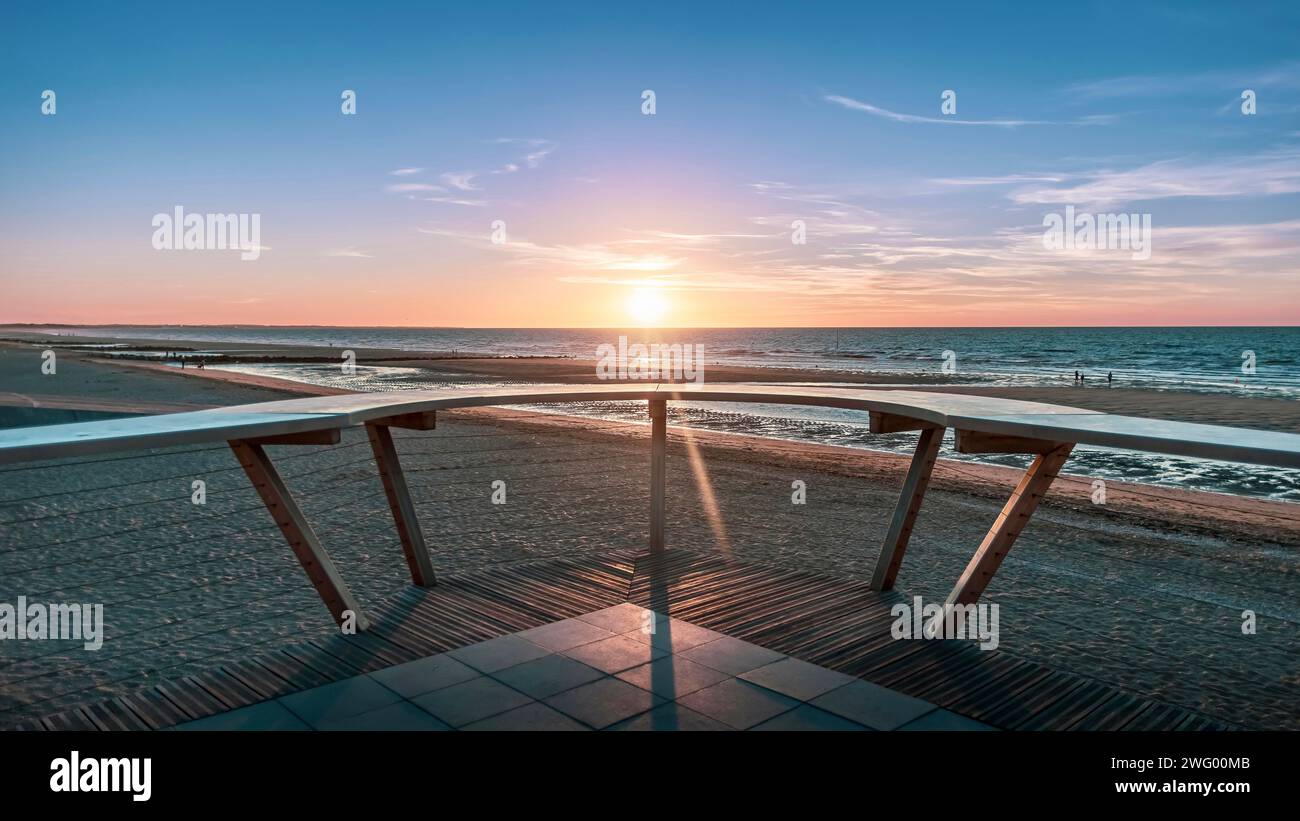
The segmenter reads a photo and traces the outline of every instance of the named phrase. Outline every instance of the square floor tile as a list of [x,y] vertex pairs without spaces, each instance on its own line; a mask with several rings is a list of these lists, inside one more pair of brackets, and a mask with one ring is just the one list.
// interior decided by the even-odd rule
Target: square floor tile
[[369,674],[371,678],[406,698],[419,695],[477,677],[478,672],[447,654],[440,654],[380,670]]
[[679,698],[678,702],[689,708],[737,729],[747,729],[798,706],[799,702],[776,692],[733,678]]
[[618,678],[671,700],[717,683],[730,677],[729,675],[678,656],[669,655],[619,673]]
[[559,652],[599,640],[613,637],[613,633],[600,627],[578,619],[567,619],[561,621],[545,625],[518,633],[519,637],[552,651]]
[[502,670],[492,674],[495,679],[534,698],[542,699],[572,688],[604,677],[606,673],[563,655],[553,654]]
[[606,731],[735,731],[731,727],[709,718],[680,704],[670,702],[661,705],[647,712],[608,727]]
[[584,645],[565,651],[565,655],[604,672],[613,674],[664,656],[664,652],[623,636],[615,636],[611,638]]
[[311,730],[308,725],[277,701],[273,700],[252,705],[177,725],[174,729],[179,730],[210,731],[248,731]]
[[646,711],[660,704],[664,700],[647,691],[614,678],[607,678],[566,691],[545,700],[547,704],[597,730]]
[[808,701],[831,690],[847,685],[857,680],[857,678],[793,658],[786,658],[741,674],[740,678],[803,701]]
[[[615,634],[621,634],[637,629],[648,623],[652,611],[630,603],[625,603],[612,607],[579,616],[579,620],[595,625]],[[655,614],[653,618],[660,619],[664,618]]]
[[627,637],[668,652],[682,652],[696,646],[723,638],[722,634],[676,619],[667,619],[653,623],[653,631],[638,629],[624,633]]
[[807,704],[803,704],[790,711],[779,715],[752,728],[753,731],[866,731],[865,727]]
[[550,651],[515,635],[507,635],[450,651],[448,655],[484,673],[491,673],[547,655]]
[[531,703],[533,699],[488,677],[480,677],[413,698],[411,702],[453,727],[459,727]]
[[813,705],[876,730],[894,730],[935,709],[935,705],[866,681],[858,680],[810,700]]
[[448,725],[411,703],[403,701],[392,705],[345,718],[321,722],[316,729],[331,731],[444,731],[452,729]]
[[945,709],[939,708],[899,728],[902,731],[997,731],[994,727],[952,712]]
[[761,666],[772,663],[785,657],[781,654],[738,639],[725,637],[689,649],[680,654],[687,659],[732,675],[739,675]]
[[367,676],[358,676],[282,697],[279,702],[314,728],[322,722],[349,717],[401,701],[400,696]]
[[465,731],[590,731],[588,727],[557,711],[550,707],[540,703],[532,703],[462,727]]

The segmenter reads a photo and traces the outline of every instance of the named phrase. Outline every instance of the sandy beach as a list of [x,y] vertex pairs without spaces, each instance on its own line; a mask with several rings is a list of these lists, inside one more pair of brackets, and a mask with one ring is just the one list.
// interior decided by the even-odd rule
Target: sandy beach
[[[709,365],[705,381],[721,383],[808,384],[812,375],[820,382],[885,388],[923,385],[925,390],[979,395],[1074,406],[1095,411],[1172,420],[1300,432],[1300,403],[1284,398],[1111,387],[1100,381],[1081,385],[988,387],[975,384],[952,384],[958,380],[940,375],[910,374],[904,380],[897,374],[725,365]],[[54,337],[17,328],[0,328],[0,357],[52,344],[62,357],[77,362],[94,361],[104,370],[133,367],[168,375],[202,378],[275,392],[280,399],[284,394],[319,395],[345,391],[258,375],[189,368],[183,374],[174,366],[154,361],[109,358],[87,350],[61,350],[62,346],[123,345],[149,351],[164,349],[185,352],[221,350],[221,359],[212,364],[332,363],[341,360],[339,348],[223,342],[219,345],[201,341],[178,339],[163,343],[156,339],[83,335]],[[600,383],[593,359],[538,357],[523,358],[471,356],[449,352],[431,352],[417,356],[408,351],[358,347],[354,349],[357,364],[422,369],[454,382],[455,378],[547,383],[592,384]],[[5,369],[5,391],[0,393],[0,402],[11,403],[5,396],[17,384],[39,393],[50,381],[40,379],[39,370],[14,366]],[[214,404],[262,401],[255,392],[210,396]],[[158,394],[192,396],[196,388],[190,387],[156,388]]]
[[[1300,505],[1112,482],[1105,505],[1092,504],[1090,477],[1069,475],[1068,467],[1004,566],[987,597],[1002,607],[1002,650],[1157,697],[1246,728],[1300,727],[1293,705],[1300,674],[1294,663]],[[0,601],[21,595],[106,602],[108,642],[92,668],[76,651],[10,645],[0,677],[0,726],[87,700],[87,687],[106,695],[200,670],[259,648],[297,641],[332,629],[319,602],[224,446],[92,464],[0,472],[0,517],[3,521]],[[644,425],[499,409],[441,413],[437,432],[402,434],[399,442],[432,546],[438,572],[645,544],[647,445]],[[852,578],[868,578],[908,460],[897,455],[671,427],[669,458],[669,543]],[[263,401],[332,390],[263,377],[138,362],[103,362],[84,352],[60,352],[58,376],[41,376],[37,347],[0,344],[0,404],[162,412]],[[280,449],[275,453],[323,540],[362,601],[382,601],[408,582],[364,435],[350,430],[336,449]],[[1016,481],[1015,469],[940,460],[898,587],[927,599],[944,597]],[[1048,401],[1116,412],[1284,430],[1300,430],[1296,403],[1271,399],[1096,388],[976,388],[935,385],[939,389]],[[577,360],[411,359],[405,366],[524,381],[575,381],[591,365]],[[781,381],[765,369],[731,369],[732,381]],[[208,480],[207,505],[189,504],[190,477]],[[491,481],[507,481],[509,503],[490,505]],[[790,504],[793,480],[807,483],[807,504]],[[1256,634],[1242,634],[1243,610],[1259,616]]]

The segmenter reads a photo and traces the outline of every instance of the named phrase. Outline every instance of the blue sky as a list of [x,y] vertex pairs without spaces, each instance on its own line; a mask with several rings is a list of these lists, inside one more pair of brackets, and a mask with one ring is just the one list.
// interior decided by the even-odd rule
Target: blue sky
[[[1300,8],[1293,4],[1096,3],[1011,5],[699,4],[436,4],[8,4],[0,28],[0,272],[8,297],[0,321],[529,325],[616,325],[629,292],[664,293],[673,325],[1294,323],[1300,310]],[[1042,219],[1069,204],[1083,211],[1151,213],[1155,233],[1150,261],[1109,253],[1065,257],[1042,250]],[[222,252],[159,252],[149,246],[150,217],[181,203],[188,211],[261,213],[264,253],[254,264]],[[57,91],[57,115],[40,115],[41,90]],[[339,113],[341,90],[357,91],[357,115]],[[494,219],[509,226],[504,247],[488,242]],[[1239,94],[1255,90],[1258,114],[1242,115]],[[940,113],[943,90],[957,92],[957,114]],[[807,224],[807,245],[790,243],[793,220]],[[657,113],[641,114],[642,90],[655,90]]]

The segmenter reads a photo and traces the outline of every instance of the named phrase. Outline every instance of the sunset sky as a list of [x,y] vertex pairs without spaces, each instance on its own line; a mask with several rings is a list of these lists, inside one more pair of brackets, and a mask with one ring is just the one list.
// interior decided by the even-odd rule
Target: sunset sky
[[[0,28],[0,323],[222,323],[518,327],[611,326],[637,322],[684,326],[816,326],[1296,324],[1300,308],[1300,4],[1042,3],[1001,10],[981,4],[512,4],[260,4],[10,4]],[[1154,232],[1151,258],[1137,261],[1126,251],[1050,251],[1043,246],[1043,218],[1070,205],[1079,211],[1150,214]],[[153,216],[181,205],[187,212],[260,213],[262,255],[242,262],[237,251],[157,251],[151,245]],[[342,90],[357,91],[356,115],[340,113]],[[41,115],[42,90],[57,92],[57,114]],[[1242,114],[1242,90],[1255,91],[1257,114]],[[941,93],[956,91],[956,114],[941,113]],[[642,114],[642,91],[654,90],[656,113]],[[791,243],[794,220],[806,225],[807,244]],[[505,244],[490,240],[496,220],[505,222]]]

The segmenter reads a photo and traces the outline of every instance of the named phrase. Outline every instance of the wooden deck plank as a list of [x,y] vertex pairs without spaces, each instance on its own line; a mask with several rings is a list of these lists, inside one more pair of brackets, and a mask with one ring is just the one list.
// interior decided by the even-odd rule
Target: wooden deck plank
[[1005,676],[982,687],[974,688],[966,693],[957,696],[943,705],[948,708],[982,721],[989,717],[992,708],[1010,699],[1019,697],[1021,693],[1036,684],[1050,673],[1048,669],[1031,662],[1024,662],[1021,666]]
[[1157,731],[1174,730],[1187,718],[1187,712],[1171,705],[1150,702],[1148,707],[1121,729],[1125,731]]
[[1091,731],[1113,729],[1119,729],[1136,715],[1143,707],[1143,700],[1132,694],[1112,690],[1104,700],[1066,729],[1081,731]]
[[246,706],[263,700],[259,693],[246,685],[241,680],[218,668],[194,677],[194,681],[210,694],[231,709]]
[[914,696],[938,703],[952,704],[964,697],[968,698],[984,688],[1005,687],[1015,671],[1025,669],[1030,663],[1002,655],[995,655],[991,657],[979,657],[973,670],[959,670],[953,675],[939,676],[912,691],[905,691]]
[[671,547],[660,553],[625,552],[602,557],[547,559],[440,578],[436,588],[406,588],[374,610],[374,626],[366,634],[326,636],[222,665],[204,674],[161,683],[124,696],[97,701],[17,726],[51,729],[100,729],[160,728],[628,601],[668,611],[670,615],[807,661],[855,675],[999,727],[1031,730],[1222,729],[1226,726],[1194,711],[1159,703],[1074,674],[1049,669],[998,650],[982,652],[975,642],[936,640],[898,641],[891,636],[892,605],[907,598],[899,591],[873,592],[865,580],[848,580]]
[[149,729],[160,729],[188,719],[186,715],[169,700],[152,688],[148,688],[121,696],[117,700],[137,715]]
[[331,681],[296,659],[280,651],[275,651],[254,657],[253,661],[287,682],[296,689],[306,689]]
[[99,729],[95,724],[84,712],[80,707],[43,718],[42,723],[51,731],[91,731]]
[[153,687],[156,691],[171,702],[189,718],[197,719],[220,712],[226,709],[224,705],[200,686],[194,683],[191,676],[180,679],[160,682]]
[[334,681],[354,676],[363,672],[360,666],[334,656],[311,644],[305,643],[282,648],[282,652],[323,676],[327,681]]
[[1084,682],[1083,686],[1071,692],[1048,707],[1038,711],[1016,724],[1014,728],[1018,730],[1049,730],[1066,729],[1086,717],[1094,707],[1106,701],[1115,692],[1110,688],[1098,682]]
[[17,723],[9,728],[10,731],[24,732],[43,731],[48,731],[48,728],[38,719],[31,719]]
[[252,661],[245,660],[224,665],[222,669],[229,675],[241,682],[244,686],[259,694],[263,700],[272,698],[296,691],[295,687],[266,668]]
[[110,699],[94,704],[87,705],[84,709],[86,713],[95,723],[100,730],[109,731],[126,731],[151,729],[141,719],[119,701],[115,699]]

